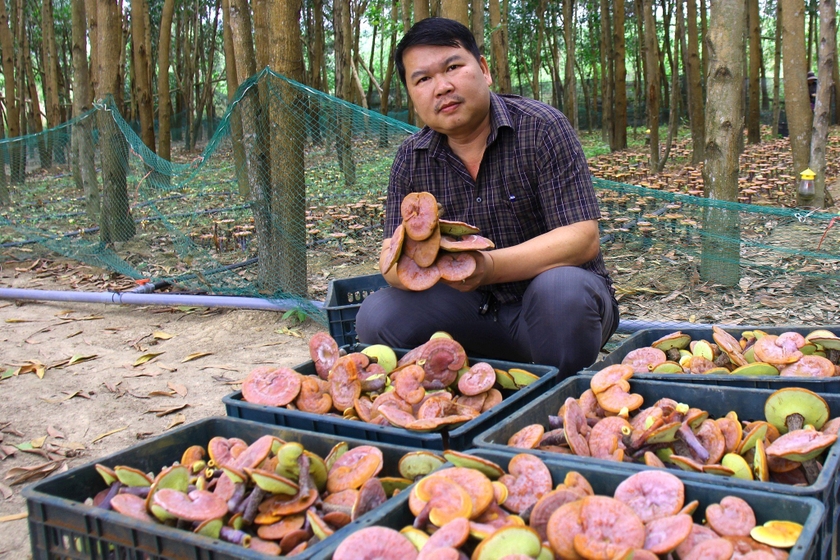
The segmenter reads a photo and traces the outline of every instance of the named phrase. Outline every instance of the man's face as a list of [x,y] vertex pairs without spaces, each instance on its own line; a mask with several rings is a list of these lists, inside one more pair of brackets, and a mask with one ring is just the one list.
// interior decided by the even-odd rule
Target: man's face
[[481,125],[489,115],[490,99],[489,86],[492,82],[486,60],[482,57],[480,62],[464,47],[434,46],[419,45],[408,48],[403,55],[407,89],[419,116],[433,130],[449,136],[468,135]]

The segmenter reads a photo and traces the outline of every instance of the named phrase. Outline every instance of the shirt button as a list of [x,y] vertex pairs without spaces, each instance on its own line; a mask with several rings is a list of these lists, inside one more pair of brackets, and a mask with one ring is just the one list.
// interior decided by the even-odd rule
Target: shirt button
[[476,202],[480,203],[482,202],[482,198],[480,196],[476,198]]

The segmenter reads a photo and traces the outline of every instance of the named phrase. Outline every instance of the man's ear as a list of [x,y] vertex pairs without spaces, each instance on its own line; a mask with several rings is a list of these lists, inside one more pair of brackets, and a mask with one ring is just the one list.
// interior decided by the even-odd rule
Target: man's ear
[[485,57],[482,55],[479,60],[479,63],[487,84],[488,86],[492,85],[493,81],[492,75],[490,74],[489,67],[488,63]]

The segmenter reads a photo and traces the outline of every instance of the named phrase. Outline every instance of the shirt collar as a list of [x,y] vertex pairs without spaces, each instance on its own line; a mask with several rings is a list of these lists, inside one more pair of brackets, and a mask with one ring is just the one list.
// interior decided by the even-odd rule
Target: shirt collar
[[[491,91],[490,96],[490,121],[491,131],[487,140],[487,145],[492,144],[498,136],[500,128],[507,127],[513,129],[514,127],[513,121],[507,105],[501,97]],[[448,149],[446,144],[444,135],[432,130],[426,126],[418,133],[418,138],[414,150],[430,150],[430,157],[436,157],[442,155],[444,148]]]

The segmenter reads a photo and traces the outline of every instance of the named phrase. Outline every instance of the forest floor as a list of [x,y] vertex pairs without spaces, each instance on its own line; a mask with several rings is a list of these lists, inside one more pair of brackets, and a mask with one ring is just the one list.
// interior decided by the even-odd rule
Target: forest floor
[[[0,560],[28,558],[29,538],[22,488],[40,479],[127,448],[148,437],[160,434],[182,424],[225,413],[220,398],[238,389],[239,383],[251,369],[263,363],[293,366],[309,359],[307,343],[310,336],[325,327],[311,320],[299,323],[273,312],[177,307],[139,307],[96,304],[0,301],[0,388],[4,402],[0,410]],[[12,259],[0,251],[0,286],[11,288],[102,291],[128,287],[132,281],[109,272],[58,259]],[[376,270],[376,242],[350,250],[320,250],[310,266],[310,297],[322,300],[330,278],[369,274]],[[665,314],[674,303],[650,299],[650,315]],[[784,310],[791,323],[798,323],[797,309]],[[599,160],[618,161],[603,155]],[[616,335],[613,344],[624,338]]]

